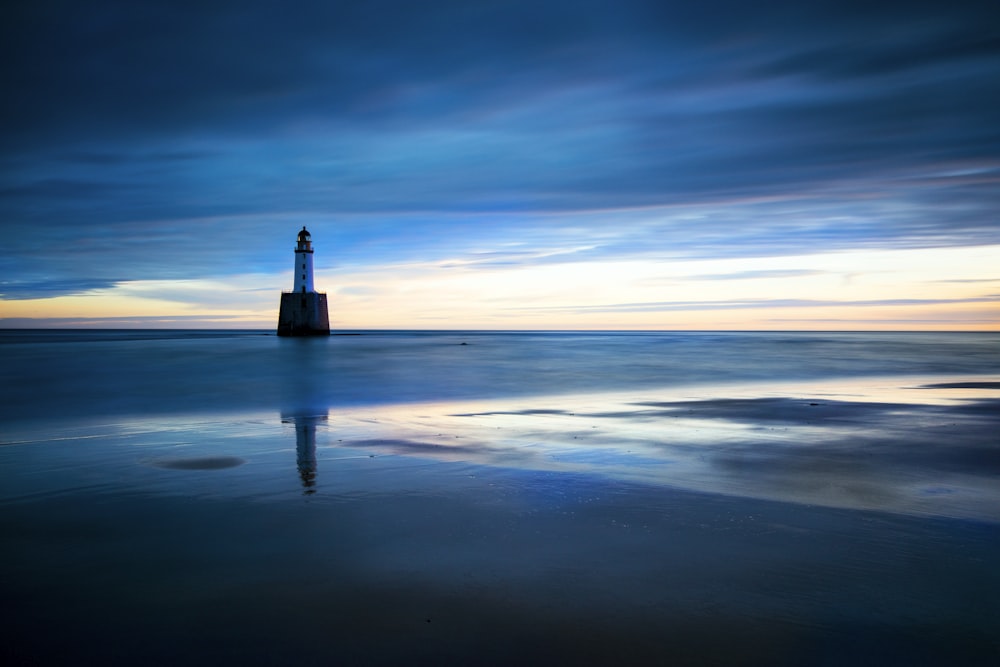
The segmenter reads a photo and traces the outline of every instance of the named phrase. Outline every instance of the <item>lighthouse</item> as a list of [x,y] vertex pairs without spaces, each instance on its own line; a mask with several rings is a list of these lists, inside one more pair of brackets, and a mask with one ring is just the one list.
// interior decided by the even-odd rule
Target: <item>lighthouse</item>
[[329,335],[330,331],[328,313],[327,294],[315,292],[313,278],[313,251],[310,234],[304,225],[297,237],[297,243],[294,253],[295,257],[293,290],[289,292],[282,292],[281,297],[277,335],[282,336],[300,336]]

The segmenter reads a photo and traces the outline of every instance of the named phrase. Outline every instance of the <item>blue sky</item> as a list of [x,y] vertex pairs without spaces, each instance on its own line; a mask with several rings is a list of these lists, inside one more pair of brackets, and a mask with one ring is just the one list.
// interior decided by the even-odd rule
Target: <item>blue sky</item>
[[317,287],[331,294],[331,324],[345,328],[998,328],[1000,313],[1000,5],[988,2],[550,2],[107,2],[40,2],[14,2],[0,25],[0,74],[4,91],[0,136],[0,326],[274,326],[279,290],[291,288],[292,248],[297,230],[307,224],[316,245]]

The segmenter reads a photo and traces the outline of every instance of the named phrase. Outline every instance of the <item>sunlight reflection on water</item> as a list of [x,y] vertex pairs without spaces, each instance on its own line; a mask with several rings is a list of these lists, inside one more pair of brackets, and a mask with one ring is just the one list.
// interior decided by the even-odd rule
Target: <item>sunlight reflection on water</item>
[[113,424],[65,427],[43,440],[13,439],[7,443],[31,449],[34,455],[22,457],[23,475],[6,488],[5,497],[57,491],[87,482],[117,480],[125,489],[266,498],[302,490],[311,495],[350,493],[342,479],[348,471],[355,479],[354,488],[381,487],[391,466],[396,487],[426,488],[428,481],[408,471],[421,461],[448,464],[433,475],[435,485],[453,483],[453,467],[486,478],[502,469],[589,475],[640,484],[806,504],[1000,521],[1000,491],[994,481],[1000,465],[995,452],[997,389],[986,382],[953,388],[940,378],[901,383],[898,378],[843,382],[745,384],[696,389],[628,392],[342,408],[326,413],[300,412],[123,418]]

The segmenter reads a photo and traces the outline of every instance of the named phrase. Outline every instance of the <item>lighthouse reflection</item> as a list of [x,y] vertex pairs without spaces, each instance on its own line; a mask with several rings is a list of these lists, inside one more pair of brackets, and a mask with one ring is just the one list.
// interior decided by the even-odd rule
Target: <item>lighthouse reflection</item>
[[282,414],[282,423],[294,424],[296,435],[296,462],[299,475],[303,488],[303,493],[307,495],[315,493],[317,473],[316,440],[316,433],[317,425],[328,420],[328,415],[286,415]]

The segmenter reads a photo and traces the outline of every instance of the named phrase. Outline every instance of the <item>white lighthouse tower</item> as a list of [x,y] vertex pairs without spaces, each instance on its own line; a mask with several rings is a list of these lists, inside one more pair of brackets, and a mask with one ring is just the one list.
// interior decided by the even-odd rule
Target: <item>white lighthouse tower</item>
[[313,252],[310,234],[304,225],[302,229],[298,234],[295,255],[294,293],[306,293],[315,291],[313,281]]
[[293,291],[282,292],[277,332],[278,336],[297,336],[326,335],[330,334],[327,299],[327,294],[315,292],[313,278],[313,251],[310,234],[304,225],[297,237],[297,245],[294,252],[295,257]]

